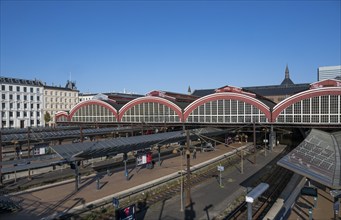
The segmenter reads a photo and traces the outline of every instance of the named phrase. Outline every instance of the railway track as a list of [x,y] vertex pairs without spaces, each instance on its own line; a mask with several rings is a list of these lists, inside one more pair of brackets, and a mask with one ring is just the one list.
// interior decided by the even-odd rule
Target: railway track
[[[294,173],[275,164],[273,164],[272,170],[261,177],[258,181],[254,182],[254,186],[257,186],[259,183],[264,182],[269,184],[269,187],[257,201],[253,203],[252,210],[252,219],[258,220],[263,218],[270,209],[285,187]],[[237,206],[230,214],[223,219],[228,220],[232,219],[235,220],[247,219],[247,203],[244,201]]]
[[[173,197],[181,192],[181,177],[174,182],[161,187],[158,189],[152,189],[147,193],[146,197],[137,201],[137,204],[142,203],[144,207],[150,206],[158,202],[163,201],[169,199]],[[206,168],[199,170],[195,172],[191,173],[190,183],[192,188],[193,187],[206,181],[217,176],[219,172],[217,170],[215,163]],[[234,165],[240,162],[240,159],[238,155],[235,155],[228,159],[225,159],[220,162],[221,165],[225,167]],[[183,176],[183,190],[185,190],[188,185],[186,181],[186,176],[185,178],[186,173],[184,171]],[[123,202],[122,205],[128,205],[132,203],[132,201],[127,202]],[[143,210],[138,210],[141,211]]]

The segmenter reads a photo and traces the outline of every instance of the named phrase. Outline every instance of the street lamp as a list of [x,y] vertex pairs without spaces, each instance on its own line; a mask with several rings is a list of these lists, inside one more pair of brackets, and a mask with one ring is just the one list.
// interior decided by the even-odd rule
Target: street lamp
[[180,152],[181,153],[180,158],[181,156],[181,166],[180,170],[181,174],[181,189],[180,189],[181,191],[180,196],[181,204],[180,211],[182,212],[184,211],[183,206],[183,147]]

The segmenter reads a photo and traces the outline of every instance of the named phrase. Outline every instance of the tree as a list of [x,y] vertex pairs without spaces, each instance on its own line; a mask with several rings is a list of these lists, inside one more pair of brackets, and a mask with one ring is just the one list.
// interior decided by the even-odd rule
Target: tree
[[45,125],[46,124],[48,124],[51,120],[51,116],[49,112],[46,112],[44,116]]

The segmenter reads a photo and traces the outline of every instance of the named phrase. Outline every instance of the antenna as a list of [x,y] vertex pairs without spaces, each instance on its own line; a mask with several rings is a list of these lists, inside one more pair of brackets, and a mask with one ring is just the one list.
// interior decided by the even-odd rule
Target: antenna
[[71,83],[71,72],[69,72],[70,81]]

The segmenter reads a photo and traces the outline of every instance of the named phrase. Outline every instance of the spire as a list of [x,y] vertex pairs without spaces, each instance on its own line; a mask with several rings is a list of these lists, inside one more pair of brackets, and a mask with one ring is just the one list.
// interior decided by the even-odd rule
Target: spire
[[282,86],[286,86],[287,87],[288,85],[292,85],[294,84],[290,78],[288,66],[288,64],[286,65],[285,74],[285,78],[282,82],[281,84]]
[[189,85],[188,90],[188,94],[191,94],[191,89]]
[[288,64],[286,65],[285,74],[285,79],[289,79],[290,78],[289,73]]

